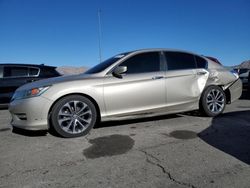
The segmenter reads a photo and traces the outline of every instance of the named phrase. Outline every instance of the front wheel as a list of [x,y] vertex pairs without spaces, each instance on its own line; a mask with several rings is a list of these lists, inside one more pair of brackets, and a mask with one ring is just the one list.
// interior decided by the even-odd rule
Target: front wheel
[[92,128],[95,124],[97,119],[97,112],[94,104],[87,98],[83,96],[77,95],[71,95],[73,96],[68,96],[61,99],[56,103],[52,110],[51,117],[52,127],[56,133],[63,137],[69,138],[82,136],[87,134]]
[[200,110],[208,116],[212,117],[216,116],[220,114],[224,111],[226,103],[226,97],[224,92],[220,87],[216,86],[208,86],[203,92],[201,96],[200,103]]

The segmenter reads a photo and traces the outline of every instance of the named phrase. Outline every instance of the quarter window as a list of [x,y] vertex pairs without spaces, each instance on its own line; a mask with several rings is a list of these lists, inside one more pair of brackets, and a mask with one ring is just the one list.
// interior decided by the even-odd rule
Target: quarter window
[[156,72],[160,71],[160,57],[158,52],[147,52],[149,53],[144,53],[136,55],[124,61],[121,65],[122,66],[127,66],[127,70],[126,74],[144,73],[151,72]]
[[197,65],[197,68],[207,68],[207,61],[204,59],[198,56],[195,56],[196,61]]
[[37,76],[39,71],[39,69],[35,68],[29,68],[29,76]]
[[188,69],[192,69],[196,68],[196,63],[193,55],[191,54],[179,52],[165,52],[165,56],[166,56],[168,70],[175,70]]

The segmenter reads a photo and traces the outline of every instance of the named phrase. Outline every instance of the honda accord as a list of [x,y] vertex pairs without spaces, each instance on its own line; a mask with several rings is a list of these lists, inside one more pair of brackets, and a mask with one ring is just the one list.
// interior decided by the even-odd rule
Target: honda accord
[[12,120],[11,124],[15,127],[31,130],[43,130],[52,129],[63,137],[76,137],[85,135],[100,121],[119,120],[183,112],[195,110],[199,109],[204,114],[208,116],[216,116],[222,113],[226,106],[240,97],[242,92],[242,84],[237,74],[229,71],[221,65],[209,58],[184,51],[165,49],[147,49],[134,51],[117,55],[99,64],[82,74],[71,76],[66,76],[51,78],[30,83],[20,87],[16,91],[9,106],[9,110],[12,116]]

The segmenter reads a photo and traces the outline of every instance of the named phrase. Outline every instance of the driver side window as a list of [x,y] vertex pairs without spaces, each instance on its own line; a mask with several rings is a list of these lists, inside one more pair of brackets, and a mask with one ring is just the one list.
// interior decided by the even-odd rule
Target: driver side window
[[157,52],[148,52],[146,53],[138,54],[124,61],[120,66],[127,66],[127,70],[126,74],[146,73],[151,72],[156,72],[160,71],[160,54]]

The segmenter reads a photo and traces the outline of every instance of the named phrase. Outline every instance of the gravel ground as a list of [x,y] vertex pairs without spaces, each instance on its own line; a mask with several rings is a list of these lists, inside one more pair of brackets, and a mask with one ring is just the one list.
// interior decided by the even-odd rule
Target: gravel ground
[[151,187],[238,187],[250,187],[250,101],[246,96],[227,107],[224,114],[215,118],[199,117],[196,112],[127,121],[103,123],[94,129],[85,137],[70,139],[65,139],[57,137],[45,132],[33,132],[21,131],[13,133],[10,124],[10,116],[7,110],[0,110],[0,187],[74,187]]

